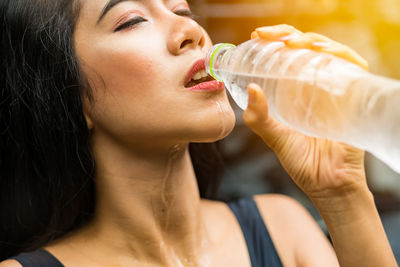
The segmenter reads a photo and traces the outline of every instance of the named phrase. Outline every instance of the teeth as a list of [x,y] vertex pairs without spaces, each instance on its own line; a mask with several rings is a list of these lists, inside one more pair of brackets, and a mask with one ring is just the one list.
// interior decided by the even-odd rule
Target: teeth
[[198,80],[204,78],[208,76],[207,72],[204,70],[200,70],[199,72],[195,73],[195,74],[192,78],[192,80]]
[[192,77],[193,80],[197,80],[201,79],[201,74],[202,73],[198,72]]

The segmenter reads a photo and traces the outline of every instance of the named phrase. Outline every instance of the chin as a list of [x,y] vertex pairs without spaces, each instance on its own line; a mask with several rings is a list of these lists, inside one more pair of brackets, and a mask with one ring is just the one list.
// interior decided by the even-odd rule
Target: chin
[[190,142],[214,142],[222,139],[229,135],[232,131],[235,125],[235,116],[234,112],[231,107],[227,101],[218,101],[215,106],[216,108],[208,110],[207,112],[204,112],[202,118],[196,121],[193,135],[198,137]]

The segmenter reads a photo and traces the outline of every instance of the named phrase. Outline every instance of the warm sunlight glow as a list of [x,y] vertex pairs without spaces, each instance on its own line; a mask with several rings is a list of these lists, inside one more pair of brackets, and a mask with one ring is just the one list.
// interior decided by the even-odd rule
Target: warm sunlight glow
[[197,0],[193,2],[195,11],[202,17],[202,22],[215,42],[230,42],[239,43],[248,39],[250,33],[255,27],[285,23],[293,25],[303,31],[312,31],[320,33],[345,44],[356,50],[369,61],[372,72],[400,79],[400,0],[394,0]]

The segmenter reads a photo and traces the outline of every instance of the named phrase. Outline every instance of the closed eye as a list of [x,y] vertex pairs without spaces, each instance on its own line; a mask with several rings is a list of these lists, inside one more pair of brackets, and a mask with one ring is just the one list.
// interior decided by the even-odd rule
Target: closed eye
[[132,27],[137,24],[142,22],[149,21],[144,18],[139,16],[137,16],[120,25],[113,31],[116,32],[126,29]]
[[[144,18],[139,16],[137,16],[126,22],[118,26],[114,31],[115,32],[117,32],[133,26],[142,22],[149,21]],[[189,17],[190,18],[194,20],[195,20],[199,17],[198,16],[194,14],[189,10],[185,9],[181,9],[174,12],[176,15]]]

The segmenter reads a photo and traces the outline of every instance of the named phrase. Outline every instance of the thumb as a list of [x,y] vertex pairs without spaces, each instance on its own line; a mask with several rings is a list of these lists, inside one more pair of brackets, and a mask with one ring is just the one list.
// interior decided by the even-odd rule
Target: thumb
[[268,107],[267,100],[262,89],[256,84],[253,83],[248,85],[248,106],[243,115],[243,120],[247,126],[264,140],[264,142],[274,150],[278,149],[282,145],[283,137],[288,136],[289,128],[281,124],[277,121],[268,115]]

